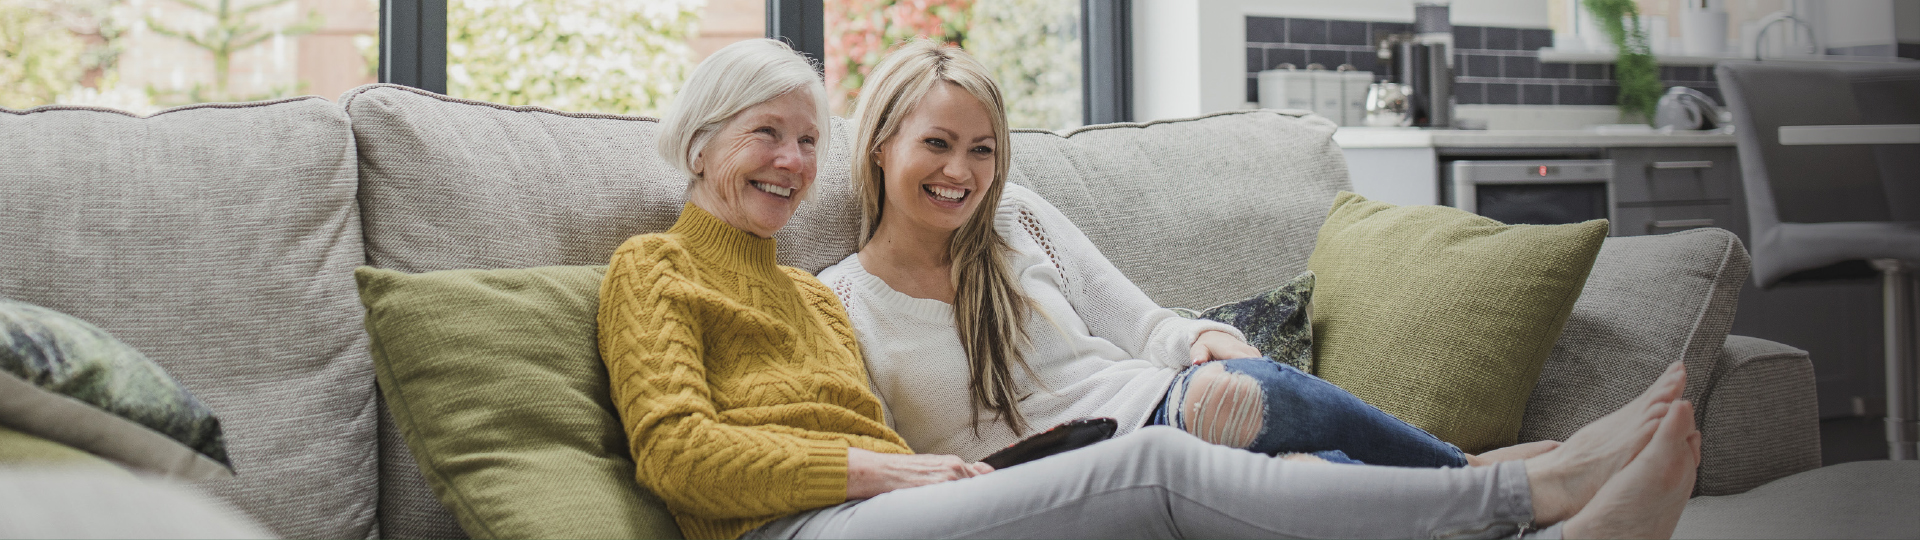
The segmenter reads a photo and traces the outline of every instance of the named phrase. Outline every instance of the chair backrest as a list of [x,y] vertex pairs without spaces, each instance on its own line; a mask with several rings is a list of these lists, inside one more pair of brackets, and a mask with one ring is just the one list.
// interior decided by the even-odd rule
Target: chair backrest
[[1891,218],[1872,148],[1861,146],[1781,146],[1778,133],[1780,126],[1861,124],[1863,120],[1847,73],[1825,65],[1801,63],[1724,62],[1716,68],[1717,78],[1737,127],[1738,145],[1749,210],[1751,233],[1757,238],[1779,223],[1803,223],[1885,221]]
[[[1851,71],[1852,89],[1863,124],[1920,124],[1920,62],[1906,62],[1898,64],[1879,65]],[[1878,145],[1873,148],[1891,218],[1896,221],[1920,221],[1920,145]]]

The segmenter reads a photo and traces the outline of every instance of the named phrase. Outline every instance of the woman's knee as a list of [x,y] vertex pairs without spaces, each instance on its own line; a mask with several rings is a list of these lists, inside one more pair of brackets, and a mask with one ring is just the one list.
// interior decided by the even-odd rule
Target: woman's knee
[[1248,448],[1266,425],[1266,397],[1260,381],[1251,375],[1230,369],[1218,362],[1201,365],[1189,379],[1181,407],[1181,426],[1200,439],[1212,443],[1235,448]]

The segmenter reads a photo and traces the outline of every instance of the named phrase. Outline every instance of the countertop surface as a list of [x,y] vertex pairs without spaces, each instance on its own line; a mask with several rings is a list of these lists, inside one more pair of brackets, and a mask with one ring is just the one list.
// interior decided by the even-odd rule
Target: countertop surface
[[1621,129],[1509,130],[1447,130],[1408,128],[1342,127],[1334,135],[1335,142],[1347,149],[1380,148],[1433,148],[1564,147],[1649,147],[1732,146],[1736,144],[1736,136],[1729,131],[1662,131]]

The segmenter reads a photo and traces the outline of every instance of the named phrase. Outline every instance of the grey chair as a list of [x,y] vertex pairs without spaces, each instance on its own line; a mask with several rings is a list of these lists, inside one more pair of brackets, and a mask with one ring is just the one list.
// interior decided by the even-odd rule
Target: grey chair
[[1753,278],[1764,289],[1786,281],[1878,273],[1884,288],[1887,382],[1887,428],[1890,459],[1914,459],[1916,434],[1920,432],[1915,395],[1915,269],[1920,267],[1920,145],[1781,145],[1781,126],[1888,124],[1920,124],[1920,63],[1844,63],[1724,62],[1715,69],[1719,84],[1734,118],[1749,218]]

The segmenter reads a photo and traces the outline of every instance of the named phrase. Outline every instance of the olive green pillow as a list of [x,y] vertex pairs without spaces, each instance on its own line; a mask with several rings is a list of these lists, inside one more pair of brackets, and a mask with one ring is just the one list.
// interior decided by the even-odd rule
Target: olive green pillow
[[1437,206],[1396,206],[1344,192],[1337,196],[1308,263],[1316,278],[1312,320],[1316,375],[1348,390],[1362,399],[1471,453],[1516,443],[1526,402],[1589,274],[1609,227],[1605,219],[1565,225],[1509,225],[1453,208]]
[[474,538],[681,538],[680,532],[661,500],[637,484],[624,430],[609,397],[608,376],[598,355],[596,315],[604,267],[552,267],[505,270],[453,270],[412,275],[362,266],[356,272],[379,385],[397,425],[439,500],[448,506],[465,531]]
[[85,451],[39,437],[0,426],[0,468],[44,468],[83,469],[132,478],[131,473],[110,461]]

